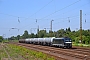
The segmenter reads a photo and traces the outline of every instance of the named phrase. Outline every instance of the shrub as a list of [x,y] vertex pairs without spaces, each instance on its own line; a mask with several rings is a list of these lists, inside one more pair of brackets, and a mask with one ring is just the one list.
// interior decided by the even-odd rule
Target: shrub
[[77,42],[75,45],[76,46],[78,46]]
[[83,47],[83,44],[78,45],[81,47]]

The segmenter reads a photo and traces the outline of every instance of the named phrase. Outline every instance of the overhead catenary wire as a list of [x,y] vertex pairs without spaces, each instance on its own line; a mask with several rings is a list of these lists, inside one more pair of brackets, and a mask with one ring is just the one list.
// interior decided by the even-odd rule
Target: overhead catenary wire
[[30,17],[36,14],[43,9],[52,2],[54,1],[52,0],[49,2],[37,11],[33,14],[30,16],[28,17]]
[[[37,20],[35,19],[39,20],[41,20],[37,18],[32,20]],[[66,17],[65,21],[69,19],[66,19],[69,17]],[[70,21],[71,23],[71,18],[73,18],[69,16],[70,17]],[[44,19],[40,19],[42,20],[46,20],[45,17]],[[34,24],[33,22],[32,24],[28,24],[30,25]],[[61,22],[60,20],[59,24]],[[35,13],[36,14],[39,12]],[[38,11],[39,11],[39,10],[38,9]],[[41,11],[41,10],[40,9],[40,11]],[[59,11],[58,10],[58,12],[59,12]],[[50,14],[50,16],[51,16],[51,15]],[[17,15],[17,17],[18,17],[18,16]],[[28,26],[28,25],[27,24],[27,26]],[[24,27],[23,26],[23,28],[24,28]]]
[[77,1],[67,6],[63,7],[63,8],[52,13],[42,18],[43,19],[52,15],[58,12],[71,6],[79,2],[80,0]]
[[[75,4],[80,1],[82,0],[79,0],[67,6],[62,8],[62,9],[56,11],[46,16],[48,17],[48,16],[56,13],[62,10]],[[31,16],[36,14],[37,13],[40,11],[53,1],[54,0],[52,0],[49,2],[44,6],[33,14]],[[0,13],[1,14],[2,14],[14,17],[18,17],[18,16],[8,14],[2,13]],[[21,17],[19,16],[19,18],[23,18],[27,19],[27,17]],[[84,5],[88,5],[86,4],[82,5],[83,8]],[[72,10],[74,10],[78,8],[78,7],[74,9]],[[39,19],[37,20],[41,20],[43,19]],[[89,1],[89,3],[90,3],[90,2]],[[80,5],[80,7],[81,7],[81,6]],[[70,12],[71,12],[71,11],[70,10]],[[66,13],[66,12],[65,11],[65,13]],[[44,17],[43,16],[43,18],[44,18]],[[29,16],[29,17],[30,17],[30,16]]]
[[[89,1],[88,3],[84,4],[79,7],[73,9],[72,11],[75,10],[78,8],[83,7],[88,4],[90,3]],[[65,19],[66,21],[67,17],[64,18],[57,18],[61,20],[61,19]],[[68,12],[65,12],[62,14],[72,12],[70,11],[66,11]],[[77,15],[78,19],[79,17],[78,16],[80,15]],[[71,22],[71,20],[68,21]],[[58,22],[59,23],[62,21]],[[70,18],[72,18],[71,16]],[[57,24],[56,22],[55,24]],[[88,13],[88,15],[89,15],[89,14]],[[75,17],[76,17],[76,16],[75,15]],[[57,19],[56,18],[56,20],[57,20]],[[85,21],[86,23],[86,20]]]
[[[62,9],[56,11],[40,19],[37,20],[41,20],[49,16],[51,16],[51,15],[56,13],[60,11],[73,5],[80,1],[80,0],[77,1],[67,6],[62,8]],[[52,2],[54,0],[50,1]],[[35,14],[36,14],[36,13],[35,12]],[[27,24],[27,26],[28,26],[28,25]]]
[[[80,0],[77,1],[67,6],[62,8],[62,9],[56,11],[44,17],[42,18],[44,18],[51,15],[56,13],[70,6],[71,6],[80,1]],[[54,1],[52,0],[49,2],[44,6],[37,11],[33,14],[30,16],[29,17],[33,16],[34,15],[40,11],[52,2]],[[2,13],[0,13],[1,14],[14,17],[19,17],[17,16],[8,14]],[[29,19],[25,17],[20,17],[18,18],[22,18]],[[41,20],[41,19],[40,18],[40,20]]]
[[[71,6],[80,1],[80,0],[77,1],[67,6],[62,8],[62,9],[56,11],[48,15],[51,15],[60,11],[70,6]],[[53,1],[54,0],[52,0],[49,2],[44,6],[43,7],[33,14],[31,16],[39,12],[40,11]],[[0,13],[1,14],[2,14],[14,17],[19,17],[17,16],[16,16],[8,14]],[[28,19],[25,17],[20,17],[18,18],[23,18]],[[72,10],[78,9],[76,8]],[[39,19],[37,20],[41,20],[43,19]],[[86,5],[85,3],[84,5]],[[83,6],[83,5],[82,4],[82,6]],[[81,7],[81,6],[80,5],[80,7]],[[66,12],[65,11],[65,13],[66,13]]]
[[[16,17],[17,18],[19,16],[9,14],[3,13],[0,12],[0,14],[7,15],[7,16]],[[18,18],[27,18],[25,17],[21,17],[21,16]]]
[[[63,22],[68,21],[66,22],[70,23],[74,17],[74,19],[79,18],[79,16],[80,15],[75,15],[77,16],[69,16],[69,20],[68,17],[62,18],[58,18],[53,20],[61,20],[60,22],[54,23],[53,24],[53,25]],[[30,27],[28,25],[24,27]],[[34,19],[37,21],[39,19]],[[49,19],[44,19],[47,20],[51,20]],[[34,24],[33,22],[32,24]],[[83,16],[84,18],[84,15]],[[62,19],[63,19],[64,20],[62,20]],[[31,26],[32,26],[32,25],[31,24]]]
[[[20,17],[13,15],[2,13],[0,13],[1,14],[14,17],[18,18],[18,23],[20,23],[20,18],[25,18],[25,20],[29,18],[23,17],[22,17],[18,16]],[[33,14],[30,16],[29,17],[33,16],[34,15],[40,11],[47,6],[52,2],[54,1],[52,0],[49,2],[37,11]],[[18,32],[20,29],[19,27]],[[37,20],[36,19],[36,21],[37,21]],[[29,25],[30,25],[30,24],[29,23]],[[18,26],[18,25],[17,24],[17,26]],[[28,26],[28,25],[27,24],[27,26]],[[26,26],[25,25],[25,27],[26,27]],[[22,26],[22,28],[23,28],[23,27]]]
[[[41,20],[54,14],[60,11],[73,5],[79,2],[80,0],[77,1],[67,6],[62,8],[62,9],[56,11],[40,19]],[[69,21],[70,23],[70,20]]]
[[[90,3],[89,1],[88,3],[86,3],[80,6],[73,9],[69,11],[67,11],[62,14],[61,14],[54,16],[54,17],[62,15],[68,13],[77,9],[83,7],[88,4]],[[87,13],[89,16],[90,11],[89,13]],[[49,16],[48,15],[48,17],[49,17]]]
[[[61,22],[64,22],[66,21],[70,23],[72,21],[73,17],[74,19],[79,18],[79,15],[75,15],[77,16],[71,16],[63,18],[57,18],[61,20],[61,21],[56,23],[53,24],[61,23],[59,22],[63,21]],[[87,14],[83,14],[83,17],[85,17],[85,24],[87,21],[86,20],[86,16],[85,15]],[[57,19],[56,18],[56,20],[57,20]],[[65,20],[62,20],[63,19]],[[67,21],[67,19],[68,19],[68,20]]]
[[[52,2],[54,1],[52,0],[49,2],[37,11],[33,14],[30,16],[29,17],[33,16],[34,15],[40,11]],[[25,20],[28,19],[27,17]],[[35,19],[36,21],[38,20],[36,19]],[[29,25],[30,25],[30,24],[29,23]],[[27,24],[27,26],[28,26],[28,25]],[[25,27],[26,27],[26,26],[25,25]]]
[[[49,2],[37,11],[33,14],[30,16],[29,17],[29,18],[37,13],[40,11],[52,2],[54,1],[52,0]],[[1,14],[9,16],[16,17],[17,19],[18,16],[12,15],[10,14],[0,13]],[[19,18],[25,18],[25,20],[28,19],[27,17],[21,17],[19,16]]]

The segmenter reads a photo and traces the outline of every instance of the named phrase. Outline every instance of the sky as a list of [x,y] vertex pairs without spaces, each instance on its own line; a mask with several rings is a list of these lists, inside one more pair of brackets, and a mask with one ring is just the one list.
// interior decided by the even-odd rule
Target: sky
[[90,29],[90,0],[0,0],[0,36],[3,36],[5,38],[13,36],[22,35],[26,29],[30,35],[30,33],[36,33],[37,31],[38,25],[40,30],[44,30],[46,28],[47,32],[48,31],[50,30],[51,22],[52,20],[52,31],[56,31],[60,29],[65,29],[69,27],[70,27],[72,31],[75,30],[79,30],[80,28],[80,10],[82,10],[82,29],[86,30],[89,29]]

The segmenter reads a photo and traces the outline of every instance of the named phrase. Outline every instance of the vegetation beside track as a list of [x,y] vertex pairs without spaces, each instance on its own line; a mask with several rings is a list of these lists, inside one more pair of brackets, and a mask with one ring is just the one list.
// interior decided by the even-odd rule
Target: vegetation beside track
[[[19,46],[13,44],[7,44],[7,45],[5,43],[0,43],[0,44],[3,44],[3,47],[2,48],[0,48],[0,60],[4,59],[4,58],[9,58],[13,60],[55,60],[54,58],[41,52],[36,52],[37,51],[29,50],[29,49]],[[6,52],[4,51],[5,48]],[[2,45],[0,46],[1,47]],[[6,52],[8,52],[6,53]],[[9,57],[9,56],[11,56]]]
[[4,47],[1,46],[1,42],[0,45],[0,60],[3,58],[8,58],[8,56],[4,50]]
[[72,42],[79,43],[83,42],[81,43],[84,44],[90,44],[90,29],[84,30],[82,30],[82,39],[81,41],[80,34],[80,30],[79,30],[74,31],[76,30],[72,31],[70,28],[69,26],[69,28],[57,30],[58,31],[51,31],[47,32],[47,30],[38,30],[37,34],[31,33],[30,35],[26,29],[24,32],[24,34],[10,37],[10,38],[7,39],[10,40],[16,40],[30,38],[38,38],[51,37],[58,37],[56,38],[63,37],[68,37],[72,39]]
[[76,43],[72,43],[73,46],[85,47],[90,47],[90,44],[86,44]]

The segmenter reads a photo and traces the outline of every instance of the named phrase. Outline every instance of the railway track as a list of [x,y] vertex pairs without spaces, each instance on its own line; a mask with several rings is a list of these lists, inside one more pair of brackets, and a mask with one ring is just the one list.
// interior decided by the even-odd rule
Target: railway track
[[45,53],[49,54],[59,59],[56,60],[60,59],[65,60],[90,60],[90,56],[89,52],[90,54],[90,49],[81,49],[79,48],[67,49],[58,48],[46,46],[37,45],[29,44],[17,43],[17,45],[23,46],[28,48],[36,50],[41,51]]

